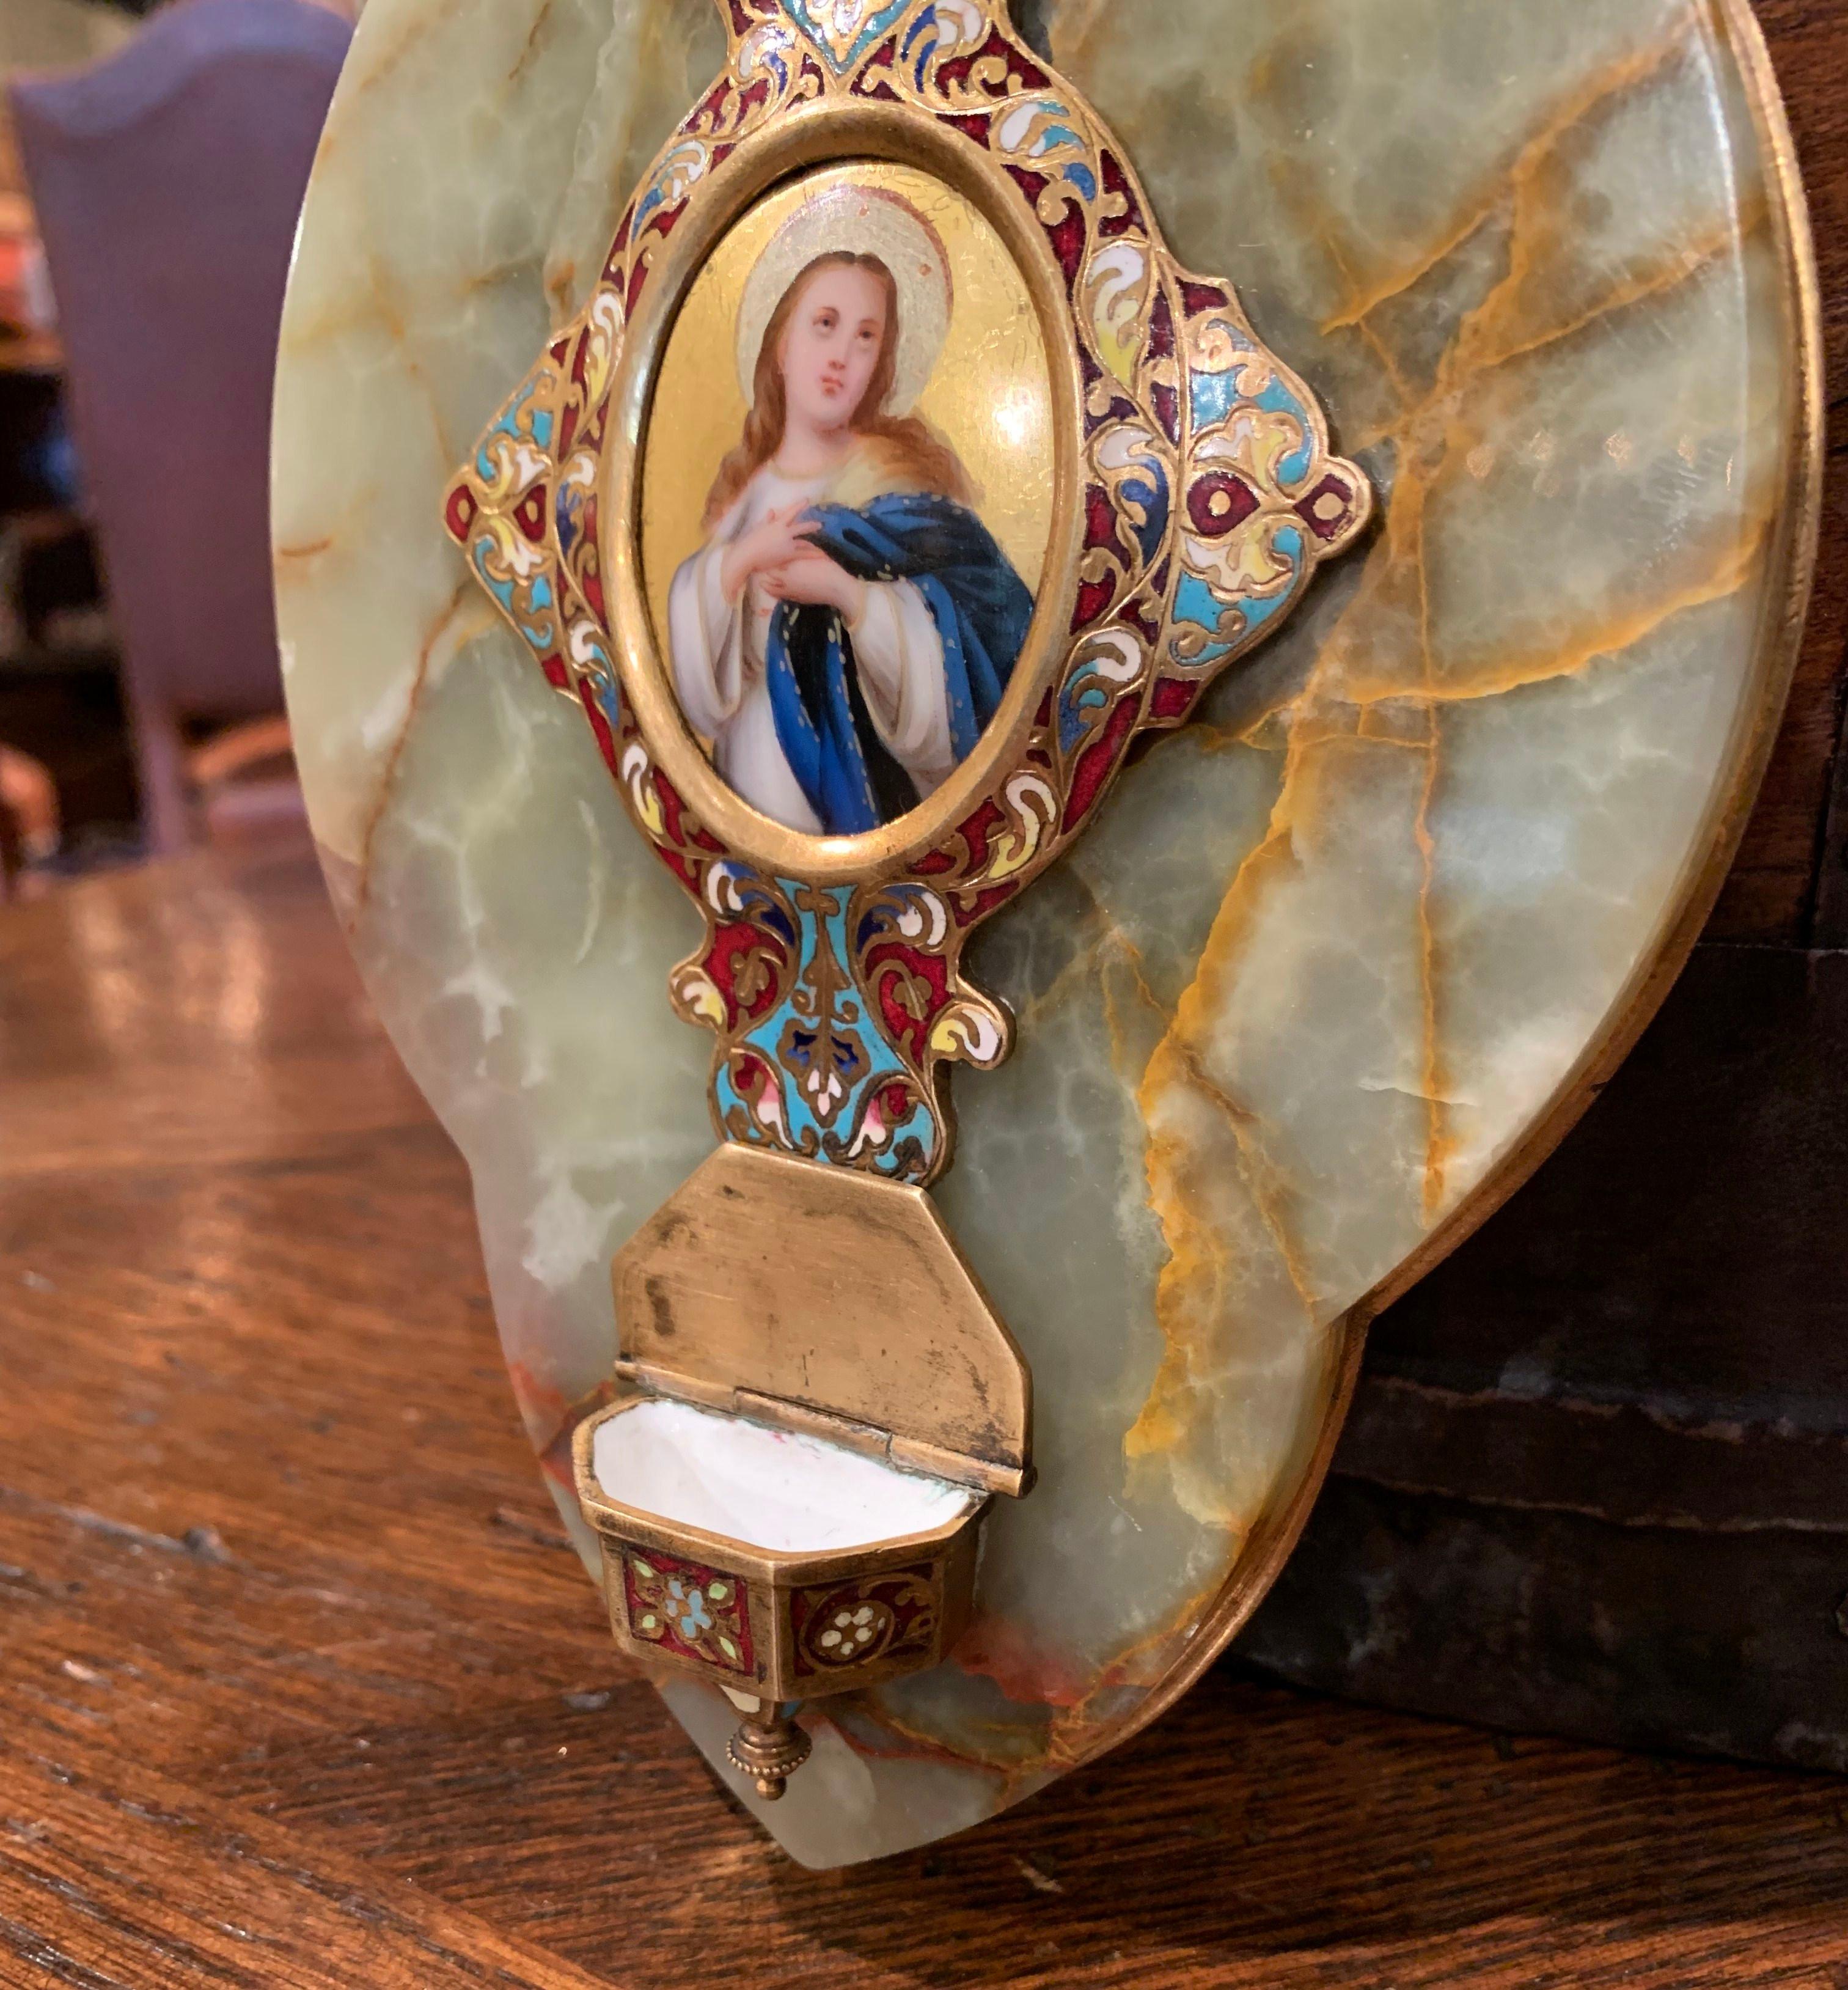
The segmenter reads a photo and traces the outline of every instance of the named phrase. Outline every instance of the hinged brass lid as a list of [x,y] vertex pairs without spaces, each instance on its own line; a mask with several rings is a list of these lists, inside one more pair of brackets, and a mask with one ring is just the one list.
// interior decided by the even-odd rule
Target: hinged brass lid
[[620,1376],[643,1388],[827,1438],[942,1478],[1018,1496],[1030,1486],[1031,1380],[1028,1366],[923,1190],[864,1174],[729,1144],[719,1147],[619,1252],[613,1265]]

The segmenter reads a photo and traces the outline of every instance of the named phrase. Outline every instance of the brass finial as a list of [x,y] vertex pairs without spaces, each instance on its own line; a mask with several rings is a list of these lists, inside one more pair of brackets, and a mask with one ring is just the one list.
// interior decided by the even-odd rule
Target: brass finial
[[728,1744],[728,1757],[735,1768],[753,1779],[757,1794],[766,1801],[776,1801],[783,1795],[787,1780],[807,1759],[813,1747],[810,1737],[789,1717],[789,1712],[772,1703],[755,1715],[746,1715]]

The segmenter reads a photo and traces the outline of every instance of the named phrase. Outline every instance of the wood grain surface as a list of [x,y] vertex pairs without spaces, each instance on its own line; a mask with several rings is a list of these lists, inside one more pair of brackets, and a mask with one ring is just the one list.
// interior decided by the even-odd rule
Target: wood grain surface
[[1308,1697],[1223,1666],[1150,1735],[991,1825],[932,1850],[831,1876],[793,1866],[718,1788],[641,1680],[620,1669],[599,1606],[540,1486],[501,1373],[463,1170],[372,1022],[305,851],[287,847],[97,879],[0,918],[0,1984],[102,1990],[182,1985],[680,1986],[1122,1985],[1792,1985],[1848,1990],[1848,1784],[1513,1739]]

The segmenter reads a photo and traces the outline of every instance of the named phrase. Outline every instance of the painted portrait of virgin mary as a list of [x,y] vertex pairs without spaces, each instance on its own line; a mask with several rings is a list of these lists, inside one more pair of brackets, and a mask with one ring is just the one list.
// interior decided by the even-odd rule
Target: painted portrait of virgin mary
[[914,409],[939,361],[953,305],[950,266],[936,229],[909,202],[882,188],[836,186],[803,203],[775,233],[752,269],[737,314],[735,357],[748,412],[738,442],[720,464],[705,501],[701,543],[674,571],[666,616],[672,681],[684,714],[731,788],[763,815],[797,831],[838,836],[872,830],[916,808],[970,752],[1001,704],[1032,617],[1032,593],[978,512],[979,494],[954,447]]

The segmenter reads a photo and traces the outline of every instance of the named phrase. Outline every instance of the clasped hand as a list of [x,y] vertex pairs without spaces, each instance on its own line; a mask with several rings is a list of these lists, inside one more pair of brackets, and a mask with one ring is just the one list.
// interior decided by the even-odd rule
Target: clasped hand
[[797,523],[799,507],[790,506],[771,512],[732,545],[722,563],[720,581],[728,599],[736,601],[752,576],[759,577],[766,590],[775,600],[834,606],[850,623],[858,621],[866,603],[866,584],[844,569],[813,542],[813,535],[820,528],[817,522]]

